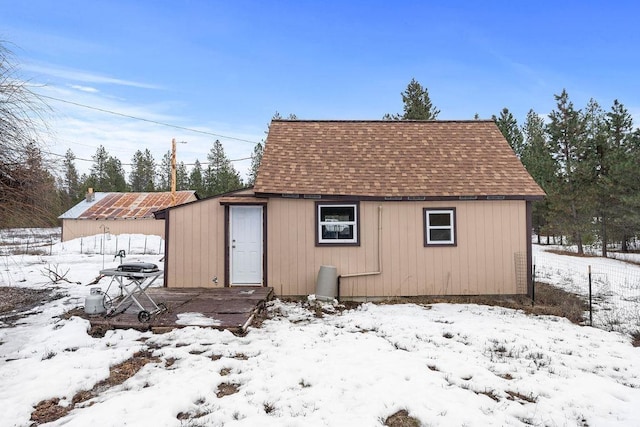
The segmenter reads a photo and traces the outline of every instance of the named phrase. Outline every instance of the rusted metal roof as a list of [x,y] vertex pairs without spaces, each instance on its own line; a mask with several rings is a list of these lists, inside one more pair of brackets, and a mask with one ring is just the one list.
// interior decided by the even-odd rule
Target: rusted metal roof
[[[59,217],[65,219],[99,220],[154,219],[153,213],[158,210],[166,208],[171,206],[172,199],[171,192],[124,193],[101,193],[95,193],[95,200],[92,202],[83,201]],[[178,205],[197,200],[197,196],[195,191],[176,191],[176,205]]]

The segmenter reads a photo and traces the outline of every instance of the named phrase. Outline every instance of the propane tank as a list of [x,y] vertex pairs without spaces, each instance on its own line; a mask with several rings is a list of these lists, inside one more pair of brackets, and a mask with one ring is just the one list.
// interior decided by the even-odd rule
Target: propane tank
[[85,300],[85,304],[84,309],[86,314],[102,314],[106,312],[105,301],[105,296],[100,287],[95,287],[90,289],[90,294]]

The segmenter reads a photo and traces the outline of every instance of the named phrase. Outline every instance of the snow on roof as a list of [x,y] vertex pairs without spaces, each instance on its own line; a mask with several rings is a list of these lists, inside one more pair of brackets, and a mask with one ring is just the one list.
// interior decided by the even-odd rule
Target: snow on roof
[[83,213],[110,194],[106,192],[95,192],[94,195],[93,200],[89,202],[85,198],[80,202],[58,217],[60,219],[75,219],[79,217]]

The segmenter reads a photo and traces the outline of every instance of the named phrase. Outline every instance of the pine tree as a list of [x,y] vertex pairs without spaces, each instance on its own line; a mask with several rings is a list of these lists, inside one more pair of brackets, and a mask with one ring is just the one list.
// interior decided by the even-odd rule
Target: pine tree
[[507,108],[503,108],[499,117],[492,116],[492,119],[496,124],[505,138],[509,143],[518,158],[521,158],[524,148],[524,138],[521,130],[519,127],[515,118]]
[[521,160],[528,172],[547,194],[544,200],[534,202],[532,208],[532,213],[533,227],[538,237],[538,243],[540,243],[540,237],[542,233],[550,233],[555,234],[556,230],[550,225],[550,213],[549,198],[555,189],[554,185],[556,181],[557,164],[553,158],[551,150],[546,137],[544,120],[533,110],[529,110],[523,128],[523,148]]
[[125,174],[120,160],[114,157],[110,156],[105,163],[105,174],[107,183],[103,191],[122,192],[127,192],[129,189],[125,179]]
[[259,167],[261,163],[263,152],[263,148],[262,143],[258,143],[254,148],[253,152],[251,156],[251,166],[249,172],[248,185],[253,186],[257,177]]
[[132,165],[131,168],[131,172],[129,176],[129,183],[130,187],[133,192],[142,192],[145,185],[144,162],[143,153],[138,149],[134,154],[131,161]]
[[404,113],[402,115],[398,114],[385,114],[383,120],[436,120],[440,110],[434,107],[428,93],[428,90],[422,86],[419,82],[412,78],[405,91],[401,93]]
[[96,150],[96,154],[92,156],[93,162],[94,162],[90,169],[89,179],[87,181],[88,186],[93,188],[96,191],[110,191],[106,189],[110,187],[107,175],[106,166],[109,156],[104,146],[100,145]]
[[171,187],[171,151],[167,150],[162,159],[157,171],[157,189],[160,191],[170,191]]
[[205,197],[205,188],[203,176],[203,170],[201,164],[197,158],[189,175],[189,188],[197,193],[200,197]]
[[610,163],[614,154],[609,146],[606,131],[606,125],[604,112],[596,101],[591,98],[584,112],[584,125],[585,129],[584,140],[584,151],[580,157],[576,172],[580,182],[582,204],[588,204],[591,218],[596,218],[599,226],[596,232],[599,236],[602,244],[602,253],[606,258],[609,239],[609,224],[612,218],[616,198],[614,184],[610,176],[611,167]]
[[628,243],[631,238],[640,234],[640,166],[640,130],[633,131],[633,120],[627,109],[616,99],[611,110],[605,114],[605,126],[607,134],[607,146],[610,151],[610,159],[607,170],[612,192],[607,208],[612,214],[607,224],[611,233],[611,237],[621,241],[623,251],[628,251]]
[[205,195],[209,196],[223,193],[238,189],[242,187],[242,183],[239,174],[231,164],[225,153],[222,145],[219,140],[216,140],[207,156],[208,166],[204,174]]
[[75,165],[75,156],[70,148],[68,149],[63,160],[63,172],[62,189],[64,193],[64,207],[70,208],[83,198],[83,192],[81,187],[81,183],[78,172]]
[[180,161],[176,167],[176,187],[178,191],[185,190],[189,190],[189,175],[186,166],[184,162]]
[[557,103],[556,109],[549,114],[550,122],[547,126],[547,132],[553,149],[554,155],[559,164],[558,175],[558,191],[554,192],[550,201],[555,220],[564,232],[571,236],[573,243],[577,245],[579,255],[584,253],[583,244],[583,237],[591,228],[590,210],[583,197],[579,160],[584,156],[585,122],[582,112],[574,109],[573,103],[569,99],[568,93],[564,89],[561,95],[554,95]]
[[144,153],[139,150],[136,151],[132,159],[132,171],[130,175],[129,186],[130,184],[131,191],[138,192],[153,192],[155,188],[154,182],[155,178],[155,162],[149,149],[145,149]]

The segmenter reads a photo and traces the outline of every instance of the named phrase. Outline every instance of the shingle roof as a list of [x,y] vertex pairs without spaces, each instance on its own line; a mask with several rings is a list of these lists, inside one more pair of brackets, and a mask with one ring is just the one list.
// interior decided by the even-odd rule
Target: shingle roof
[[[86,219],[90,220],[105,219],[136,219],[145,218],[154,219],[153,213],[158,210],[171,206],[171,192],[125,193],[119,193],[113,192],[103,193],[97,192],[93,202],[82,201],[59,217],[62,219]],[[176,205],[182,204],[191,201],[196,200],[197,196],[194,191],[176,191]]]
[[437,197],[498,196],[538,198],[545,195],[519,161],[493,121],[308,121],[274,120],[271,124],[261,164],[254,188],[255,193],[383,197]]

